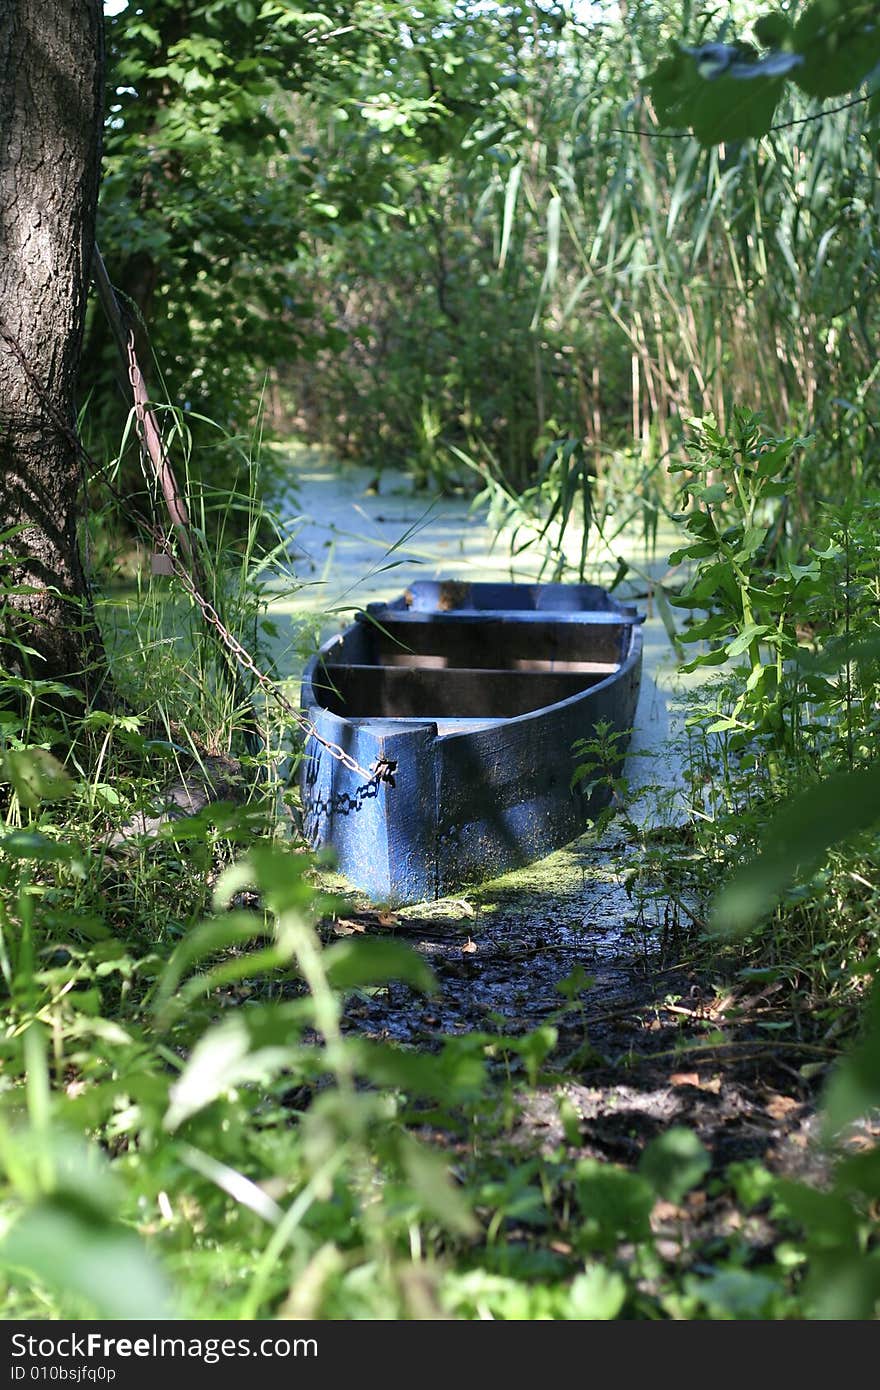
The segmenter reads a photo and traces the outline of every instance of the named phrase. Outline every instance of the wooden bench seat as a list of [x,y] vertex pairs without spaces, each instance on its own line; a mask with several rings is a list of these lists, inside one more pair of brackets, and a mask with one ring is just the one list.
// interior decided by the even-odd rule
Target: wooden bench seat
[[432,720],[448,718],[493,719],[514,717],[566,699],[598,684],[616,669],[530,670],[477,667],[469,668],[402,665],[325,665],[315,671],[314,685],[327,709],[349,718],[384,718],[413,717]]

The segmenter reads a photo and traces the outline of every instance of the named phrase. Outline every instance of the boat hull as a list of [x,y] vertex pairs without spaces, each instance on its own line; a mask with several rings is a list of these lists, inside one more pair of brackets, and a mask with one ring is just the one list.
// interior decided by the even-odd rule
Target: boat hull
[[[642,645],[638,615],[592,586],[456,585],[422,584],[392,605],[374,605],[345,633],[326,644],[308,666],[303,681],[303,707],[318,736],[307,739],[300,774],[305,834],[312,847],[333,849],[339,871],[376,902],[401,905],[437,898],[540,858],[576,838],[609,801],[608,789],[601,786],[588,795],[571,786],[574,742],[589,737],[602,720],[622,734],[632,729],[639,691]],[[335,744],[371,776],[352,770],[325,746]],[[453,608],[436,607],[451,587],[457,600]],[[519,711],[547,693],[564,698]],[[481,663],[475,666],[436,665],[461,660]],[[508,670],[486,665],[504,657]]]

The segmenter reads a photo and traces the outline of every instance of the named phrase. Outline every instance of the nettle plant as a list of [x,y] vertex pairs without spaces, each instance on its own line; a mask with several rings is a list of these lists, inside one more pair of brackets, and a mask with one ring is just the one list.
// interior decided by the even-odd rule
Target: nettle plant
[[876,551],[877,502],[850,502],[824,511],[812,546],[798,549],[791,497],[796,496],[798,457],[810,439],[771,434],[751,410],[736,408],[728,433],[721,432],[712,416],[691,422],[695,435],[688,462],[672,470],[686,474],[682,492],[692,505],[681,517],[690,540],[670,557],[671,563],[694,562],[693,574],[674,604],[692,615],[680,641],[703,646],[681,669],[726,668],[727,681],[712,685],[695,720],[704,734],[726,736],[726,747],[742,755],[747,746],[762,743],[800,768],[820,749],[851,768],[869,753],[865,740],[874,725],[877,626],[880,573]]
[[695,573],[674,605],[700,614],[681,635],[682,642],[706,642],[706,647],[684,666],[685,671],[701,666],[721,666],[736,659],[749,664],[748,678],[738,713],[746,707],[749,693],[780,687],[785,661],[798,645],[793,622],[796,590],[805,574],[778,562],[785,548],[792,454],[807,443],[804,438],[769,435],[752,410],[736,409],[729,434],[720,431],[713,415],[690,421],[696,433],[686,463],[670,464],[670,473],[688,473],[682,489],[686,499],[692,499],[692,509],[680,516],[691,541],[669,557],[671,565],[695,559]]
[[[811,876],[833,871],[843,901],[850,893],[851,854],[829,860],[830,851],[850,845],[880,819],[880,771],[875,754],[880,705],[880,561],[876,547],[878,499],[861,495],[813,511],[811,544],[799,539],[795,508],[801,452],[808,440],[771,434],[751,411],[738,409],[726,433],[710,418],[692,422],[695,438],[683,489],[692,506],[682,518],[690,539],[671,559],[692,562],[692,573],[676,604],[691,614],[680,641],[701,646],[682,669],[717,668],[718,678],[704,684],[690,697],[688,765],[695,823],[714,863],[729,866],[760,846],[758,859],[742,865],[710,914],[717,926],[746,932],[773,911],[789,889],[799,901],[818,904]],[[875,849],[861,840],[861,870]],[[825,930],[831,928],[824,910],[817,907]],[[830,902],[827,880],[820,901]]]
[[671,564],[696,561],[693,576],[672,604],[690,610],[692,617],[680,641],[706,644],[682,669],[735,664],[745,676],[728,715],[721,716],[709,732],[738,731],[746,737],[760,730],[782,731],[781,707],[787,666],[798,649],[798,618],[809,602],[817,577],[815,565],[797,566],[788,560],[789,496],[794,455],[808,440],[795,436],[779,437],[768,432],[753,411],[736,408],[729,433],[722,433],[711,415],[690,422],[695,433],[687,462],[671,466],[669,471],[687,474],[681,492],[693,507],[679,517],[691,539],[670,557]]

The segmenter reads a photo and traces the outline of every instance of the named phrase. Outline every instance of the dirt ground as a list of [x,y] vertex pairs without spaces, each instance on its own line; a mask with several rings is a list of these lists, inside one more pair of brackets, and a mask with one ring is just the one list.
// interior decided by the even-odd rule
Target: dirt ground
[[[527,1088],[517,1136],[528,1149],[548,1153],[572,1142],[572,1113],[577,1119],[579,1153],[633,1166],[650,1139],[672,1125],[690,1128],[712,1154],[711,1179],[735,1161],[759,1160],[774,1172],[822,1183],[828,1167],[816,1115],[817,1096],[836,1049],[815,1037],[779,985],[745,984],[708,968],[675,911],[659,897],[642,901],[626,891],[628,845],[613,836],[597,844],[589,837],[537,864],[451,899],[394,912],[375,909],[351,893],[328,929],[333,935],[392,934],[425,956],[437,977],[438,992],[426,998],[401,984],[350,998],[346,1025],[376,1038],[432,1049],[442,1036],[477,1031],[517,1035],[549,1023],[558,1031],[558,1042],[543,1064],[538,1084]],[[702,1219],[712,1219],[711,1203],[702,1191],[689,1196]]]

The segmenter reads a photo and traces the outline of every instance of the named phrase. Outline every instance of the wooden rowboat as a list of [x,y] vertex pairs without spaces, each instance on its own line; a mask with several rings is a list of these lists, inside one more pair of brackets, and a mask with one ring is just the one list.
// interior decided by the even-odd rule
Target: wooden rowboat
[[[574,741],[590,737],[598,720],[627,732],[634,722],[642,659],[641,617],[596,586],[437,582],[419,582],[392,603],[370,605],[346,631],[326,643],[305,669],[301,703],[318,736],[308,737],[299,774],[306,836],[313,848],[332,847],[340,872],[377,902],[401,905],[444,896],[464,886],[538,859],[576,838],[607,801],[609,792],[571,790]],[[368,777],[334,756],[326,744],[337,745]]]

